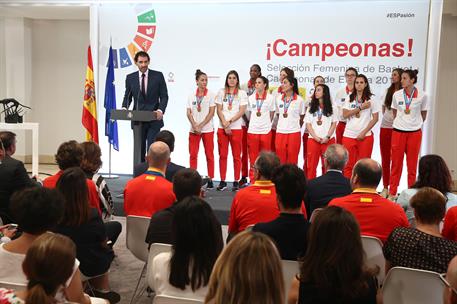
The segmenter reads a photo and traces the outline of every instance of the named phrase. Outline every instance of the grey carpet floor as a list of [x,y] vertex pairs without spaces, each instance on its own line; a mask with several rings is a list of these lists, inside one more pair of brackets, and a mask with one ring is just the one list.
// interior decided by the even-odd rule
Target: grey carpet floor
[[[205,199],[210,205],[213,209],[216,216],[218,218],[222,225],[227,225],[229,216],[230,208],[234,194],[234,192],[228,190],[220,192],[213,189],[205,192]],[[122,175],[115,179],[105,179],[108,185],[111,193],[113,197],[115,210],[115,215],[121,216],[125,216],[123,209],[123,198],[122,194],[126,184],[129,179],[133,178],[129,175]],[[214,187],[217,187],[218,183],[216,181]]]

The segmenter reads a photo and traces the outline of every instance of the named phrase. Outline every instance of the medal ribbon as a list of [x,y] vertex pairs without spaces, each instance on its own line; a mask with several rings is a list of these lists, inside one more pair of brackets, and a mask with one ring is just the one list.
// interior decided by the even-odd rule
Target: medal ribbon
[[229,108],[230,107],[231,107],[233,103],[233,101],[238,92],[238,90],[236,87],[234,91],[232,95],[231,93],[230,95],[229,90],[226,90],[226,96]]
[[197,87],[196,94],[195,93],[196,97],[197,107],[199,109],[201,109],[201,104],[205,96],[207,95],[208,89],[205,88],[203,96],[199,96],[199,91]]
[[288,110],[288,109],[290,106],[291,102],[297,98],[296,94],[294,93],[289,100],[286,100],[286,96],[287,95],[283,94],[282,99],[284,103],[284,114],[287,114]]
[[[266,98],[267,93],[265,90],[262,95],[263,96],[259,96],[257,92],[256,93],[256,105],[257,113],[260,113],[261,111],[262,106]],[[259,103],[260,100],[260,105]]]
[[321,121],[322,119],[323,113],[323,109],[319,106],[317,111],[318,121]]
[[414,97],[414,95],[416,91],[415,87],[414,86],[411,92],[411,94],[409,97],[407,93],[406,94],[406,89],[404,89],[404,97],[406,110],[409,110],[411,104]]

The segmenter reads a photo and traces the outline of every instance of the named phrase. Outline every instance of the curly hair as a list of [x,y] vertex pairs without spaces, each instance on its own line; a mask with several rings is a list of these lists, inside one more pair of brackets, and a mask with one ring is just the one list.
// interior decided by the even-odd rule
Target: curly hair
[[93,174],[97,172],[100,167],[102,166],[101,155],[101,150],[98,144],[94,142],[90,141],[88,142],[84,142],[80,144],[83,151],[83,157],[80,166],[83,171],[87,173]]
[[445,196],[451,191],[453,183],[451,175],[448,167],[442,157],[438,155],[431,154],[423,156],[420,160],[419,165],[418,176],[416,181],[412,188],[431,187],[441,192]]
[[59,146],[55,159],[58,165],[60,170],[64,170],[68,168],[75,167],[79,167],[81,163],[83,156],[83,150],[77,141],[72,140],[63,143]]

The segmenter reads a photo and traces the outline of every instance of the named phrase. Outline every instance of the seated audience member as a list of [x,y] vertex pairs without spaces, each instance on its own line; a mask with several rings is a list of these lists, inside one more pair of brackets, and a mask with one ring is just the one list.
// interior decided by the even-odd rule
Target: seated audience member
[[[56,155],[55,156],[56,161],[60,170],[54,175],[46,178],[43,182],[43,186],[47,188],[55,188],[58,181],[64,170],[74,167],[80,167],[83,155],[83,151],[80,145],[76,141],[72,140],[67,142],[62,143],[59,147]],[[87,179],[86,183],[89,191],[89,201],[91,206],[97,209],[101,215],[100,204],[100,200],[98,196],[97,190],[92,180]]]
[[444,223],[443,227],[442,232],[443,237],[450,240],[457,241],[457,206],[451,208],[447,211],[444,219]]
[[11,157],[16,152],[16,134],[8,131],[2,131],[0,134],[0,217],[5,224],[16,221],[12,217],[10,210],[10,198],[13,193],[24,188],[35,186],[36,184],[29,176],[22,162]]
[[457,257],[454,257],[449,264],[446,275],[446,281],[449,285],[444,288],[444,304],[457,304]]
[[112,303],[116,303],[120,301],[120,296],[109,289],[108,271],[114,256],[113,250],[108,245],[108,239],[103,221],[95,208],[91,208],[88,203],[88,192],[85,173],[79,167],[73,167],[64,171],[57,183],[57,188],[64,198],[64,215],[60,222],[54,231],[67,236],[72,239],[76,246],[77,257],[80,262],[80,270],[89,280],[94,289],[94,296],[107,299]]
[[22,265],[23,270],[28,279],[27,290],[20,291],[16,291],[0,288],[0,303],[7,304],[23,304],[28,303],[41,304],[68,303],[64,301],[55,300],[56,295],[62,286],[71,279],[75,272],[76,252],[74,243],[68,238],[59,234],[45,233],[39,237],[33,242],[28,250]]
[[207,287],[212,269],[217,258],[223,247],[221,226],[217,227],[213,224],[217,220],[210,206],[203,200],[196,196],[191,196],[186,198],[176,206],[175,213],[172,222],[172,233],[173,243],[172,252],[162,253],[158,254],[153,260],[152,265],[152,274],[154,278],[154,285],[152,286],[157,295],[165,295],[189,298],[203,301],[207,293]]
[[269,237],[261,233],[245,231],[234,237],[232,241],[226,246],[217,260],[212,271],[208,287],[208,293],[204,303],[219,304],[225,303],[236,304],[254,303],[271,304],[284,303],[284,286],[280,256],[276,248]]
[[[6,244],[0,244],[0,281],[8,282],[20,285],[27,285],[27,279],[25,274],[21,271],[24,258],[33,241],[34,241],[41,235],[55,227],[62,216],[64,211],[64,204],[63,199],[57,191],[39,187],[35,187],[20,191],[14,194],[11,199],[12,205],[12,212],[22,232],[20,237]],[[87,304],[90,303],[89,297],[83,293],[79,269],[78,268],[79,263],[77,260],[74,264],[75,271],[71,278],[64,283],[64,288],[57,293],[56,299],[61,302],[66,298],[68,301]]]
[[264,233],[271,237],[279,251],[282,260],[296,260],[304,254],[306,249],[308,226],[308,222],[304,217],[301,211],[303,197],[306,190],[306,180],[304,172],[295,165],[287,164],[281,166],[274,171],[272,180],[275,186],[280,213],[279,217],[270,222],[256,224],[252,230]]
[[[170,155],[174,150],[175,138],[172,132],[165,130],[161,130],[157,135],[155,139],[156,142],[162,142],[166,143],[170,150]],[[166,169],[165,173],[165,177],[168,181],[172,182],[175,174],[180,170],[186,168],[176,164],[170,161]],[[135,165],[134,170],[134,177],[137,177],[145,173],[148,169],[149,163],[146,161],[139,164]]]
[[413,224],[414,222],[414,213],[410,204],[409,204],[411,197],[417,193],[417,191],[424,187],[431,187],[441,192],[446,198],[446,210],[447,210],[454,206],[457,206],[457,195],[451,193],[453,183],[451,174],[443,158],[437,155],[426,155],[420,158],[419,165],[418,176],[415,184],[409,189],[402,191],[397,200],[397,203],[401,205],[406,212],[409,221]]
[[442,238],[440,231],[439,225],[445,213],[446,203],[446,197],[436,189],[429,187],[422,187],[410,200],[411,207],[413,208],[416,221],[416,228],[400,227],[393,230],[383,248],[384,254],[386,261],[386,273],[392,267],[400,266],[405,267],[433,271],[440,273],[445,273],[449,262],[457,253],[457,242]]
[[124,191],[124,210],[126,215],[130,215],[150,217],[158,211],[170,207],[175,200],[172,183],[165,179],[165,171],[170,158],[170,151],[168,147],[165,143],[156,141],[149,148],[147,158],[149,165],[148,170],[143,174],[127,182]]
[[307,251],[301,262],[299,275],[293,279],[288,298],[288,304],[317,303],[338,303],[365,304],[376,303],[377,291],[376,271],[369,270],[365,262],[364,251],[362,245],[359,226],[353,215],[342,208],[334,206],[329,206],[318,213],[310,228]]
[[308,185],[305,198],[305,202],[307,209],[307,214],[311,215],[315,209],[325,207],[334,198],[340,197],[348,195],[352,192],[350,181],[343,174],[343,170],[348,160],[348,152],[344,146],[337,144],[333,144],[329,146],[324,154],[324,165],[326,169],[326,173],[318,177],[308,181]]
[[[172,244],[172,221],[177,207],[182,200],[190,196],[200,196],[201,192],[202,178],[196,170],[184,168],[184,169],[177,172],[173,179],[173,191],[176,197],[176,202],[171,206],[156,213],[152,216],[146,237],[146,243],[150,244],[155,243],[161,243]],[[211,217],[214,221],[213,226],[214,224],[215,229],[221,229],[221,224],[216,218]]]
[[254,164],[254,175],[255,183],[238,191],[233,199],[230,214],[228,228],[229,235],[228,240],[238,233],[244,230],[249,226],[261,222],[267,222],[275,219],[279,216],[279,211],[276,199],[276,194],[275,187],[271,180],[273,171],[280,165],[279,159],[275,153],[271,152],[261,152]]
[[398,227],[410,227],[404,211],[399,205],[381,196],[375,191],[382,177],[382,170],[380,164],[371,159],[366,158],[358,161],[353,170],[351,181],[353,191],[351,195],[333,199],[328,206],[339,206],[351,212],[359,223],[362,235],[377,237],[384,243],[392,231]]
[[111,219],[114,214],[114,203],[108,186],[103,176],[99,175],[98,171],[102,165],[101,154],[101,150],[98,144],[91,141],[79,143],[83,151],[83,156],[80,167],[85,173],[87,178],[92,180],[96,187],[100,201],[100,208],[102,212],[102,216],[103,220],[107,220]]

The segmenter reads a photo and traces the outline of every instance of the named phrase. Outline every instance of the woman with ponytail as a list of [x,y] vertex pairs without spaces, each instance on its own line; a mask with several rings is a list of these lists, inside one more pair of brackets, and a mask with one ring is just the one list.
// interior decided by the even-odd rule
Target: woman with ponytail
[[275,141],[276,152],[282,164],[287,163],[297,164],[301,143],[301,126],[302,126],[305,113],[305,104],[303,99],[299,95],[297,79],[293,77],[287,76],[282,82],[282,93],[276,96],[276,111],[278,118],[278,122]]
[[389,199],[395,199],[402,172],[404,155],[406,154],[408,188],[412,187],[416,180],[417,164],[419,156],[422,136],[422,127],[427,115],[429,108],[427,97],[424,92],[416,88],[418,70],[405,70],[401,75],[401,84],[403,89],[396,91],[393,95],[392,101],[393,117],[393,125],[391,151],[391,157],[392,161],[390,182],[389,189]]
[[[11,304],[45,304],[64,303],[67,301],[60,301],[55,298],[57,293],[73,275],[75,271],[76,249],[75,245],[69,238],[59,234],[45,233],[36,239],[32,244],[27,253],[22,265],[23,270],[28,280],[27,289],[23,291],[15,292],[11,290],[0,288],[0,303]],[[89,297],[86,294],[86,300],[90,303]]]
[[191,129],[189,133],[189,142],[190,168],[197,170],[198,154],[201,140],[203,143],[207,164],[207,173],[210,178],[207,184],[207,189],[213,189],[214,167],[214,132],[213,119],[216,107],[215,100],[215,94],[207,89],[208,78],[206,74],[198,69],[195,74],[195,78],[197,87],[196,91],[189,95],[187,106],[187,117],[191,125]]
[[382,110],[383,115],[381,123],[380,134],[380,148],[382,164],[383,184],[383,190],[381,194],[384,198],[388,196],[388,188],[390,180],[391,152],[392,127],[393,123],[393,117],[392,102],[393,94],[397,91],[401,89],[401,75],[404,70],[400,68],[396,68],[392,71],[391,80],[391,85],[386,91],[384,96],[381,100],[383,101]]

